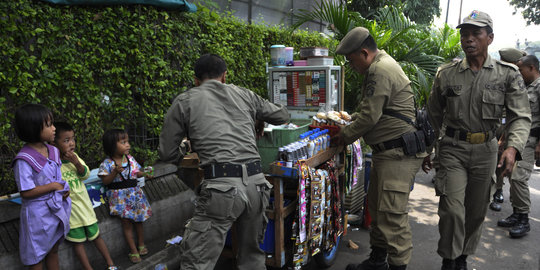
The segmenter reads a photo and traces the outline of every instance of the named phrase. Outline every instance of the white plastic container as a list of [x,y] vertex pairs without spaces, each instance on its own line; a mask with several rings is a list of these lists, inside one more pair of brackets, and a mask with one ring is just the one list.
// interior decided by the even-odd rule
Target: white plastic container
[[285,66],[286,56],[285,46],[283,45],[273,45],[270,47],[271,59],[271,65],[275,67],[281,67]]
[[309,57],[307,60],[307,65],[310,66],[332,66],[333,64],[333,57],[329,56],[322,56],[320,57]]

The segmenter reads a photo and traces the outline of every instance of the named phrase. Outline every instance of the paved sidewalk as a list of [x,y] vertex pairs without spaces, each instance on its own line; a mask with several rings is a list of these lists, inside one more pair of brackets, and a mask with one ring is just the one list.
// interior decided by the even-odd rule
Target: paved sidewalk
[[[512,212],[512,208],[509,202],[509,183],[505,181],[504,191],[505,201],[501,212],[488,211],[480,244],[475,255],[469,256],[469,269],[484,270],[540,270],[540,171],[536,170],[530,180],[532,211],[530,218],[531,230],[528,235],[520,239],[513,239],[509,237],[507,229],[496,226],[497,220],[509,216]],[[440,270],[442,260],[436,252],[437,244],[439,237],[437,224],[438,220],[437,210],[438,202],[431,182],[432,174],[427,175],[422,172],[418,172],[414,189],[411,193],[409,205],[410,209],[410,222],[413,233],[413,256],[408,269],[419,270]],[[360,262],[368,257],[370,251],[369,246],[369,232],[362,228],[355,230],[350,226],[348,233],[342,240],[339,250],[338,257],[334,265],[328,269],[344,270],[347,264]],[[143,269],[152,269],[159,263],[166,263],[169,270],[178,269],[178,246],[166,247],[153,246],[150,255],[145,257],[142,263],[133,266],[127,261],[121,264],[122,269],[138,270]],[[234,269],[230,260],[221,260],[215,269]],[[350,238],[361,247],[357,250],[350,249],[347,244]],[[313,270],[319,269],[313,262],[305,268]]]

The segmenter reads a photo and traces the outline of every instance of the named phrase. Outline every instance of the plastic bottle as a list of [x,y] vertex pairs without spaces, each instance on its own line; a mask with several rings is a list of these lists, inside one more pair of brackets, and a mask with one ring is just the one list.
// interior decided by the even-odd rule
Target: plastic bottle
[[309,138],[309,140],[307,144],[308,146],[308,158],[310,158],[314,155],[313,154],[315,147],[315,141],[313,139],[313,135],[310,135]]
[[326,130],[325,134],[326,132],[327,142],[327,148],[330,148],[331,140],[331,136],[329,134],[329,130]]
[[286,166],[288,167],[292,167],[293,165],[293,152],[292,148],[288,147],[286,147],[285,150],[287,154]]

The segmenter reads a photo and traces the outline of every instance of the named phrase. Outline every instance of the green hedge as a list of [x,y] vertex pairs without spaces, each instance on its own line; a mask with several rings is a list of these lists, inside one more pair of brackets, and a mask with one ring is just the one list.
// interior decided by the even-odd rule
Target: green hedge
[[218,14],[201,7],[197,14],[163,10],[150,6],[57,6],[30,0],[0,1],[0,122],[1,163],[0,168],[0,195],[16,192],[10,162],[23,144],[15,136],[12,125],[15,108],[25,103],[41,103],[52,109],[56,119],[71,122],[76,130],[78,154],[93,168],[98,166],[104,156],[101,149],[101,137],[105,128],[120,127],[128,129],[132,138],[133,154],[141,161],[150,162],[156,158],[156,146],[164,115],[174,97],[192,86],[194,61],[202,54],[212,52],[223,56],[229,67],[228,82],[249,88],[263,96],[267,95],[267,81],[265,65],[270,59],[269,48],[272,44],[283,44],[297,48],[308,46],[323,46],[335,48],[335,41],[323,38],[318,33],[299,31],[293,34],[280,27],[267,27],[259,25],[249,25],[229,14]]

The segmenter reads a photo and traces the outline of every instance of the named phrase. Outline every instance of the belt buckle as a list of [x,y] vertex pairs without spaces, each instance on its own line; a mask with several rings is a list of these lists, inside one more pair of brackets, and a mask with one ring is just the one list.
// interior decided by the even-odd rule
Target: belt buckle
[[468,131],[467,136],[467,141],[472,144],[480,144],[485,142],[486,140],[486,134],[484,133],[469,133]]

